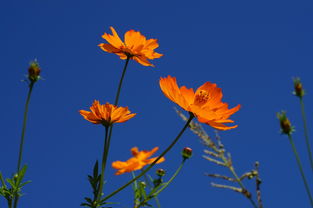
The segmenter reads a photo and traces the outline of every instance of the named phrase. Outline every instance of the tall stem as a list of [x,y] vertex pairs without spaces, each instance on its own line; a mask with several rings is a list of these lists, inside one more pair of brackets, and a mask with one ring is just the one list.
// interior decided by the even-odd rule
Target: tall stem
[[177,136],[169,146],[163,151],[159,157],[144,170],[137,176],[128,182],[124,185],[119,188],[104,198],[104,200],[106,200],[110,198],[116,194],[121,191],[128,186],[141,177],[147,172],[163,157],[177,142],[180,138],[181,136],[187,128],[194,117],[194,115],[190,113],[190,116],[184,127],[182,129]]
[[17,172],[21,171],[20,170],[21,163],[22,159],[23,148],[24,144],[24,139],[26,128],[27,119],[28,109],[29,104],[33,87],[34,83],[35,82],[31,82],[29,86],[29,91],[27,96],[27,100],[26,100],[24,113],[23,124],[21,136],[19,151],[17,167]]
[[[20,170],[21,162],[22,161],[22,157],[24,142],[26,128],[27,120],[28,109],[30,100],[33,87],[35,82],[33,82],[31,81],[29,85],[29,91],[27,96],[27,100],[26,100],[24,113],[23,124],[21,136],[19,151],[17,167],[17,174]],[[15,195],[17,196],[14,196],[13,201],[14,201],[13,206],[15,208],[17,208],[18,200],[19,200],[19,196]],[[12,201],[10,205],[12,208]]]
[[[110,143],[113,130],[113,123],[112,125],[108,127],[106,125],[105,130],[105,139],[103,153],[102,165],[101,172],[100,183],[99,187],[99,191],[97,195],[97,200],[100,200],[102,193],[104,180],[104,176],[106,165],[108,155],[109,151]],[[126,72],[130,57],[127,57],[123,70],[119,83],[117,93],[115,99],[114,105],[118,105],[119,98],[123,82]]]
[[300,98],[301,109],[303,124],[304,128],[305,140],[306,141],[307,151],[310,163],[312,174],[313,172],[313,161],[311,148],[309,139],[308,132],[306,117],[304,106],[303,98],[301,96]]
[[127,57],[124,67],[121,78],[120,79],[117,92],[115,100],[114,105],[118,105],[119,98],[122,85],[123,81],[126,71],[128,64],[128,63],[130,59],[131,58]]
[[288,134],[288,137],[292,147],[293,152],[295,156],[299,170],[301,174],[302,179],[307,193],[312,207],[313,207],[313,201],[311,193],[305,176],[302,166],[300,159],[298,154],[294,143],[291,134]]
[[106,165],[107,157],[108,153],[107,155],[108,143],[108,131],[109,127],[107,125],[105,128],[105,136],[103,152],[102,163],[101,168],[101,172],[100,181],[99,190],[97,196],[97,200],[99,200],[101,198],[103,186],[104,180],[104,174]]

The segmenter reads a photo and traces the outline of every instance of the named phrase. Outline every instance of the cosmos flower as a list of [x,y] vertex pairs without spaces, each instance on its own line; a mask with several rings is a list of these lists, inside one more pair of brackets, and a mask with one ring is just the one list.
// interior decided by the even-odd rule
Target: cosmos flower
[[147,59],[153,60],[151,59],[159,58],[164,55],[154,52],[154,49],[158,48],[159,44],[157,43],[157,39],[151,39],[147,40],[145,36],[144,36],[139,32],[132,30],[127,31],[124,36],[124,43],[122,41],[113,27],[110,27],[113,35],[105,33],[102,37],[109,43],[100,43],[98,46],[103,50],[110,53],[114,53],[121,57],[119,59],[128,59],[126,58],[132,59],[145,66],[154,66]]
[[92,123],[97,124],[102,124],[105,126],[109,126],[114,123],[121,123],[126,121],[130,119],[136,115],[135,113],[131,114],[131,113],[128,109],[128,107],[118,107],[114,105],[107,103],[103,105],[100,104],[99,101],[95,100],[90,108],[90,111],[81,110],[79,111],[82,116],[87,120]]
[[[119,175],[124,173],[126,172],[130,172],[141,169],[145,166],[154,162],[157,158],[157,157],[152,158],[148,159],[158,150],[158,147],[153,148],[151,151],[143,150],[144,151],[139,151],[137,147],[133,147],[131,150],[133,157],[124,162],[122,161],[116,161],[112,163],[112,167],[115,169],[117,169],[117,171],[115,174],[115,175]],[[162,158],[161,157],[157,162],[157,164],[162,162],[165,160],[163,156]]]
[[240,105],[238,105],[232,109],[228,109],[228,104],[221,101],[223,95],[221,89],[216,86],[218,85],[207,82],[205,83],[196,90],[195,93],[193,89],[189,89],[184,86],[179,88],[176,81],[175,77],[168,76],[167,78],[161,78],[159,83],[164,95],[172,101],[177,104],[185,110],[192,113],[197,118],[199,122],[207,124],[216,129],[223,130],[227,130],[232,129],[237,127],[237,125],[233,126],[227,126],[223,124],[228,123],[232,123],[235,122],[229,119],[228,118],[240,109]]

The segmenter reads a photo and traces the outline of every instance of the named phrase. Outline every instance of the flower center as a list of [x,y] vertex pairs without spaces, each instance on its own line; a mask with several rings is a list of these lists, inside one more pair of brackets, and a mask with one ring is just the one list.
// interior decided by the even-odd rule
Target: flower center
[[201,105],[205,104],[210,97],[208,92],[204,90],[200,90],[200,91],[195,97],[195,101],[193,102],[197,105]]

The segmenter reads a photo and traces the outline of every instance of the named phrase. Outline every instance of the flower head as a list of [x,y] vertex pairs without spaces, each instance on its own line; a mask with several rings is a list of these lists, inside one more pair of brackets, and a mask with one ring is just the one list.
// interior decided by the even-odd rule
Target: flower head
[[294,78],[293,80],[294,84],[294,89],[293,94],[300,98],[302,98],[305,94],[305,90],[303,88],[302,83],[300,79],[301,78],[296,77],[298,78]]
[[195,93],[193,89],[189,89],[184,86],[179,88],[176,81],[176,78],[169,76],[166,78],[160,78],[160,85],[161,89],[165,95],[169,99],[177,104],[185,110],[192,113],[196,116],[199,122],[208,124],[214,128],[221,130],[227,130],[232,129],[237,127],[237,125],[233,126],[227,126],[223,123],[232,123],[235,122],[229,119],[228,118],[240,109],[240,105],[238,105],[232,109],[228,109],[228,104],[221,101],[223,95],[221,89],[216,86],[218,85],[206,82],[195,91]]
[[35,60],[31,62],[29,67],[28,70],[28,79],[33,83],[39,80],[40,78],[40,74],[41,70],[39,64],[36,60]]
[[131,113],[128,109],[128,107],[118,107],[114,105],[107,103],[103,105],[100,104],[99,101],[95,100],[90,108],[90,113],[89,111],[81,110],[79,111],[80,113],[84,118],[92,123],[97,124],[102,124],[105,126],[109,126],[114,123],[121,123],[126,121],[130,119],[136,115],[135,113],[131,114]]
[[276,114],[278,119],[279,119],[281,129],[281,133],[284,134],[291,135],[294,131],[294,127],[292,126],[290,121],[287,116],[285,111],[281,111]]
[[100,43],[98,46],[103,50],[110,53],[114,53],[118,55],[122,59],[132,59],[145,66],[154,66],[147,59],[153,60],[151,59],[159,58],[164,55],[154,52],[154,49],[158,48],[159,44],[157,43],[157,39],[148,39],[139,32],[132,30],[127,31],[124,36],[124,42],[122,41],[113,27],[110,27],[113,35],[105,33],[102,37],[109,43]]
[[[133,157],[124,162],[122,161],[116,161],[112,163],[112,167],[115,169],[117,169],[117,171],[115,174],[115,175],[119,175],[124,173],[126,172],[130,172],[141,169],[146,165],[153,163],[157,158],[158,157],[150,158],[158,149],[158,147],[153,148],[151,151],[143,150],[144,151],[139,151],[137,147],[133,147],[131,150]],[[163,156],[162,158],[161,157],[157,162],[157,164],[162,162],[165,160]]]

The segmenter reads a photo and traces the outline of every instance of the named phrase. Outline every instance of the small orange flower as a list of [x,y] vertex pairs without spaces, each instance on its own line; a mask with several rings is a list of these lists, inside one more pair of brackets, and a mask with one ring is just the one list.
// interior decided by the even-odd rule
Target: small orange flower
[[208,124],[214,128],[221,130],[227,130],[232,129],[237,127],[237,125],[229,127],[223,124],[226,123],[232,123],[235,122],[229,119],[228,118],[240,109],[240,105],[238,105],[232,109],[228,109],[228,104],[221,101],[223,95],[221,89],[216,86],[218,85],[207,82],[205,83],[196,90],[195,93],[193,89],[189,89],[184,86],[180,88],[178,86],[175,77],[168,76],[167,78],[160,78],[160,85],[161,89],[165,95],[169,99],[177,104],[185,110],[194,114],[197,118],[199,122]]
[[80,113],[84,118],[92,123],[97,124],[102,124],[105,126],[109,126],[114,123],[121,123],[126,121],[130,119],[136,115],[135,113],[131,114],[131,113],[128,109],[128,107],[118,107],[114,105],[107,103],[103,105],[100,104],[96,99],[90,108],[91,111],[79,110]]
[[[153,148],[151,151],[143,150],[144,151],[139,151],[137,147],[133,147],[131,150],[131,152],[134,157],[131,158],[124,162],[122,161],[116,161],[112,163],[112,166],[113,168],[118,170],[115,174],[115,175],[119,175],[124,173],[126,172],[130,172],[141,169],[146,165],[153,163],[157,158],[157,157],[152,158],[148,159],[158,150],[158,147]],[[165,160],[163,156],[162,158],[161,157],[157,162],[157,164],[162,162]]]
[[153,60],[151,59],[159,58],[164,55],[154,52],[154,49],[158,48],[159,44],[157,43],[157,39],[151,39],[147,40],[145,36],[140,33],[133,30],[127,31],[124,36],[124,43],[122,41],[113,27],[110,27],[111,31],[112,31],[112,35],[105,33],[102,37],[109,43],[100,43],[98,46],[103,50],[110,53],[114,53],[121,57],[119,59],[128,59],[126,58],[132,59],[145,66],[155,66],[149,62],[148,59]]

